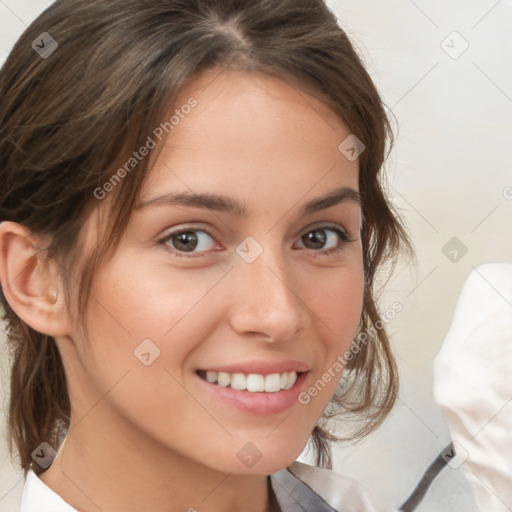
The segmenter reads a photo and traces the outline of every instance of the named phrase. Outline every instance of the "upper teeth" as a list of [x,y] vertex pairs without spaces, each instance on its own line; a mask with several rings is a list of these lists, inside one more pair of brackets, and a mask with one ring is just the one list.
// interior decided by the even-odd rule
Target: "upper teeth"
[[206,379],[211,383],[217,383],[217,385],[224,387],[230,386],[236,390],[246,390],[250,392],[276,392],[282,390],[291,388],[297,379],[297,372],[293,371],[289,372],[271,374],[266,376],[259,374],[250,374],[246,375],[241,373],[229,373],[213,371],[206,371]]

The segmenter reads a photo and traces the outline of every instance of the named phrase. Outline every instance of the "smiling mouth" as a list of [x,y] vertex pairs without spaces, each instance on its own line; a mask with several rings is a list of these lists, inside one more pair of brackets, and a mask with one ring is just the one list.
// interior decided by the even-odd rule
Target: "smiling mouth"
[[247,391],[251,393],[261,392],[274,393],[284,390],[290,389],[295,383],[297,379],[303,372],[292,371],[265,375],[253,373],[249,374],[237,373],[230,373],[205,370],[198,370],[196,375],[210,383],[225,388],[229,387],[235,390],[243,391]]

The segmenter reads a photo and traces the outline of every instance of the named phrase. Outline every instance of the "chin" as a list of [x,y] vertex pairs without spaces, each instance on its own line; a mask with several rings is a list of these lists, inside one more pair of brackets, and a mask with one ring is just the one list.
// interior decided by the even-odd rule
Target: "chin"
[[231,456],[233,452],[229,449],[220,457],[214,457],[214,463],[212,467],[223,472],[244,475],[267,475],[272,474],[285,468],[292,464],[299,456],[307,444],[307,440],[301,439],[294,443],[288,439],[286,443],[276,446],[276,443],[269,443],[267,438],[267,441],[255,442],[248,441],[244,443],[239,441],[237,442],[236,457]]

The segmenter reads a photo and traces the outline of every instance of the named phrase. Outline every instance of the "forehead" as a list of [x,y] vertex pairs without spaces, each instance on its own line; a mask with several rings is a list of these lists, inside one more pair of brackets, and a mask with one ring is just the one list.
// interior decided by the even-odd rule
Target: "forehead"
[[[310,188],[323,178],[326,186],[350,185],[358,189],[358,162],[348,160],[339,150],[340,143],[350,135],[350,131],[341,118],[323,102],[285,79],[253,71],[233,71],[214,69],[201,74],[182,88],[173,105],[164,115],[164,119],[174,118],[175,123],[168,137],[160,144],[158,156],[151,164],[152,169],[141,195],[142,202],[159,189],[175,186],[182,190],[202,188],[230,189],[234,192],[250,194],[287,189],[301,184]],[[187,107],[192,101],[196,106],[192,109]]]
[[[202,130],[201,144],[208,142],[214,136],[217,140],[221,137],[227,141],[236,140],[243,143],[242,136],[248,134],[252,137],[257,133],[259,140],[247,141],[247,150],[259,141],[274,140],[275,134],[300,138],[307,134],[308,147],[330,145],[337,140],[341,132],[345,133],[348,129],[342,119],[337,115],[322,101],[288,79],[256,71],[236,71],[214,68],[198,75],[181,89],[170,112],[183,106],[193,97],[197,99],[198,105],[188,117],[193,121],[179,124],[173,132],[174,140],[179,132],[184,136],[184,128],[194,127],[193,119],[200,119],[202,125],[210,130]],[[282,136],[277,140],[282,143]],[[239,129],[233,130],[234,125]]]

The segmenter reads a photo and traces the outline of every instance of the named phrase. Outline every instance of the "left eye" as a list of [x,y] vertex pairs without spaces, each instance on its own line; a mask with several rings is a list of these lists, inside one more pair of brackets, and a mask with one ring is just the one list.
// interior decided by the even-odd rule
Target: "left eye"
[[[341,239],[341,245],[350,241],[349,235],[343,230],[337,227],[327,226],[323,226],[309,231],[302,236],[301,239],[313,244],[312,250],[323,249],[319,252],[325,254],[338,251],[342,249],[339,245],[339,240]],[[333,247],[325,249],[324,247],[314,247],[319,244],[323,245],[328,242],[334,243]],[[330,235],[326,235],[326,233],[330,233]]]
[[[201,256],[200,254],[194,255],[189,255],[184,253],[202,252],[206,252],[220,246],[218,246],[210,232],[204,229],[189,228],[168,234],[158,242],[163,244],[175,255],[179,257],[197,257]],[[320,254],[326,254],[341,251],[344,244],[352,240],[345,231],[338,227],[330,226],[323,226],[310,230],[301,236],[301,240],[303,244],[311,244],[312,246],[306,248],[314,251]],[[332,247],[324,247],[327,244]]]

